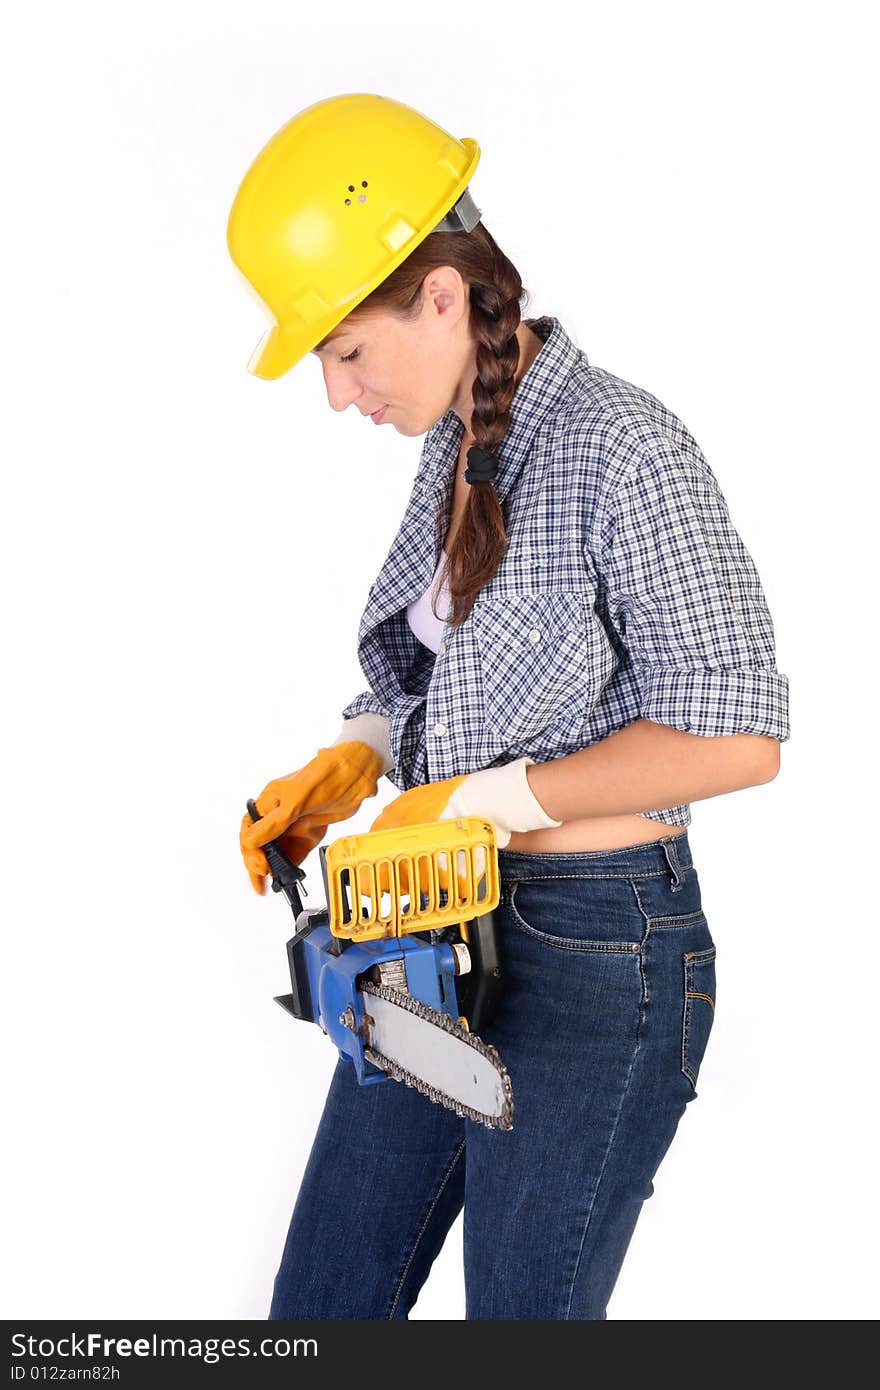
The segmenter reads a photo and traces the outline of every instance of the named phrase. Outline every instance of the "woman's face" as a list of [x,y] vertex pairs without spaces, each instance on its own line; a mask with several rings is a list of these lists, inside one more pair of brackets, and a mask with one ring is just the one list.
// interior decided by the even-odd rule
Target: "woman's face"
[[312,350],[321,360],[329,403],[338,412],[354,403],[365,417],[386,407],[381,423],[393,424],[401,435],[416,436],[423,434],[451,408],[456,410],[468,431],[473,408],[472,384],[476,373],[475,346],[470,337],[466,294],[460,274],[450,267],[441,267],[426,277],[420,314],[406,322],[387,312],[358,318],[355,312],[339,324],[325,343]]

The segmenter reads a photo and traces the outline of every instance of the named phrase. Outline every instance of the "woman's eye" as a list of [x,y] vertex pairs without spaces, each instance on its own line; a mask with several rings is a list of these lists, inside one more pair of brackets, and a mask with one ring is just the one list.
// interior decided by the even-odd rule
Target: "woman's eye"
[[359,354],[359,349],[355,349],[352,353],[347,356],[343,356],[339,359],[343,362],[349,362],[355,360]]

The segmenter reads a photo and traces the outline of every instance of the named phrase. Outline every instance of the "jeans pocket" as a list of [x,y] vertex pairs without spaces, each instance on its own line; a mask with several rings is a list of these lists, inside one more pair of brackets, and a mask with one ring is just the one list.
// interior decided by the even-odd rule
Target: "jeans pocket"
[[629,885],[622,879],[616,882],[584,879],[557,879],[550,877],[508,881],[502,886],[501,905],[507,909],[510,921],[517,931],[535,941],[558,950],[630,956],[641,952],[642,921],[636,918],[626,894]]
[[717,948],[713,945],[702,950],[690,951],[683,955],[683,1004],[681,1050],[681,1070],[688,1079],[696,1095],[696,1082],[714,1020],[716,989],[715,962]]

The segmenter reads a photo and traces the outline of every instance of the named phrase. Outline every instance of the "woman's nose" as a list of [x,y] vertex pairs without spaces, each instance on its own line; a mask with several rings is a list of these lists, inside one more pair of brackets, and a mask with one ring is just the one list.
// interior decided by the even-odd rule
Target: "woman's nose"
[[336,378],[327,378],[325,382],[329,404],[336,411],[343,411],[353,402],[359,399],[363,393],[363,389],[355,382],[338,377]]

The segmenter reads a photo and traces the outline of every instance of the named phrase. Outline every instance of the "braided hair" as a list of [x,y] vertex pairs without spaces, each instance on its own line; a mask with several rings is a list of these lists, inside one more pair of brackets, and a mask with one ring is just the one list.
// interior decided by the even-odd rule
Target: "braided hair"
[[[507,432],[520,352],[517,332],[528,297],[516,268],[502,251],[481,221],[468,233],[444,231],[431,233],[348,317],[354,321],[360,313],[395,312],[406,318],[418,306],[425,277],[440,264],[457,268],[468,290],[471,333],[476,345],[476,373],[472,389],[474,403],[469,430],[480,449],[494,455]],[[493,577],[507,547],[505,517],[493,482],[488,477],[470,482],[468,496],[449,551],[443,573],[452,606],[449,622],[457,627],[469,616],[478,593]]]

